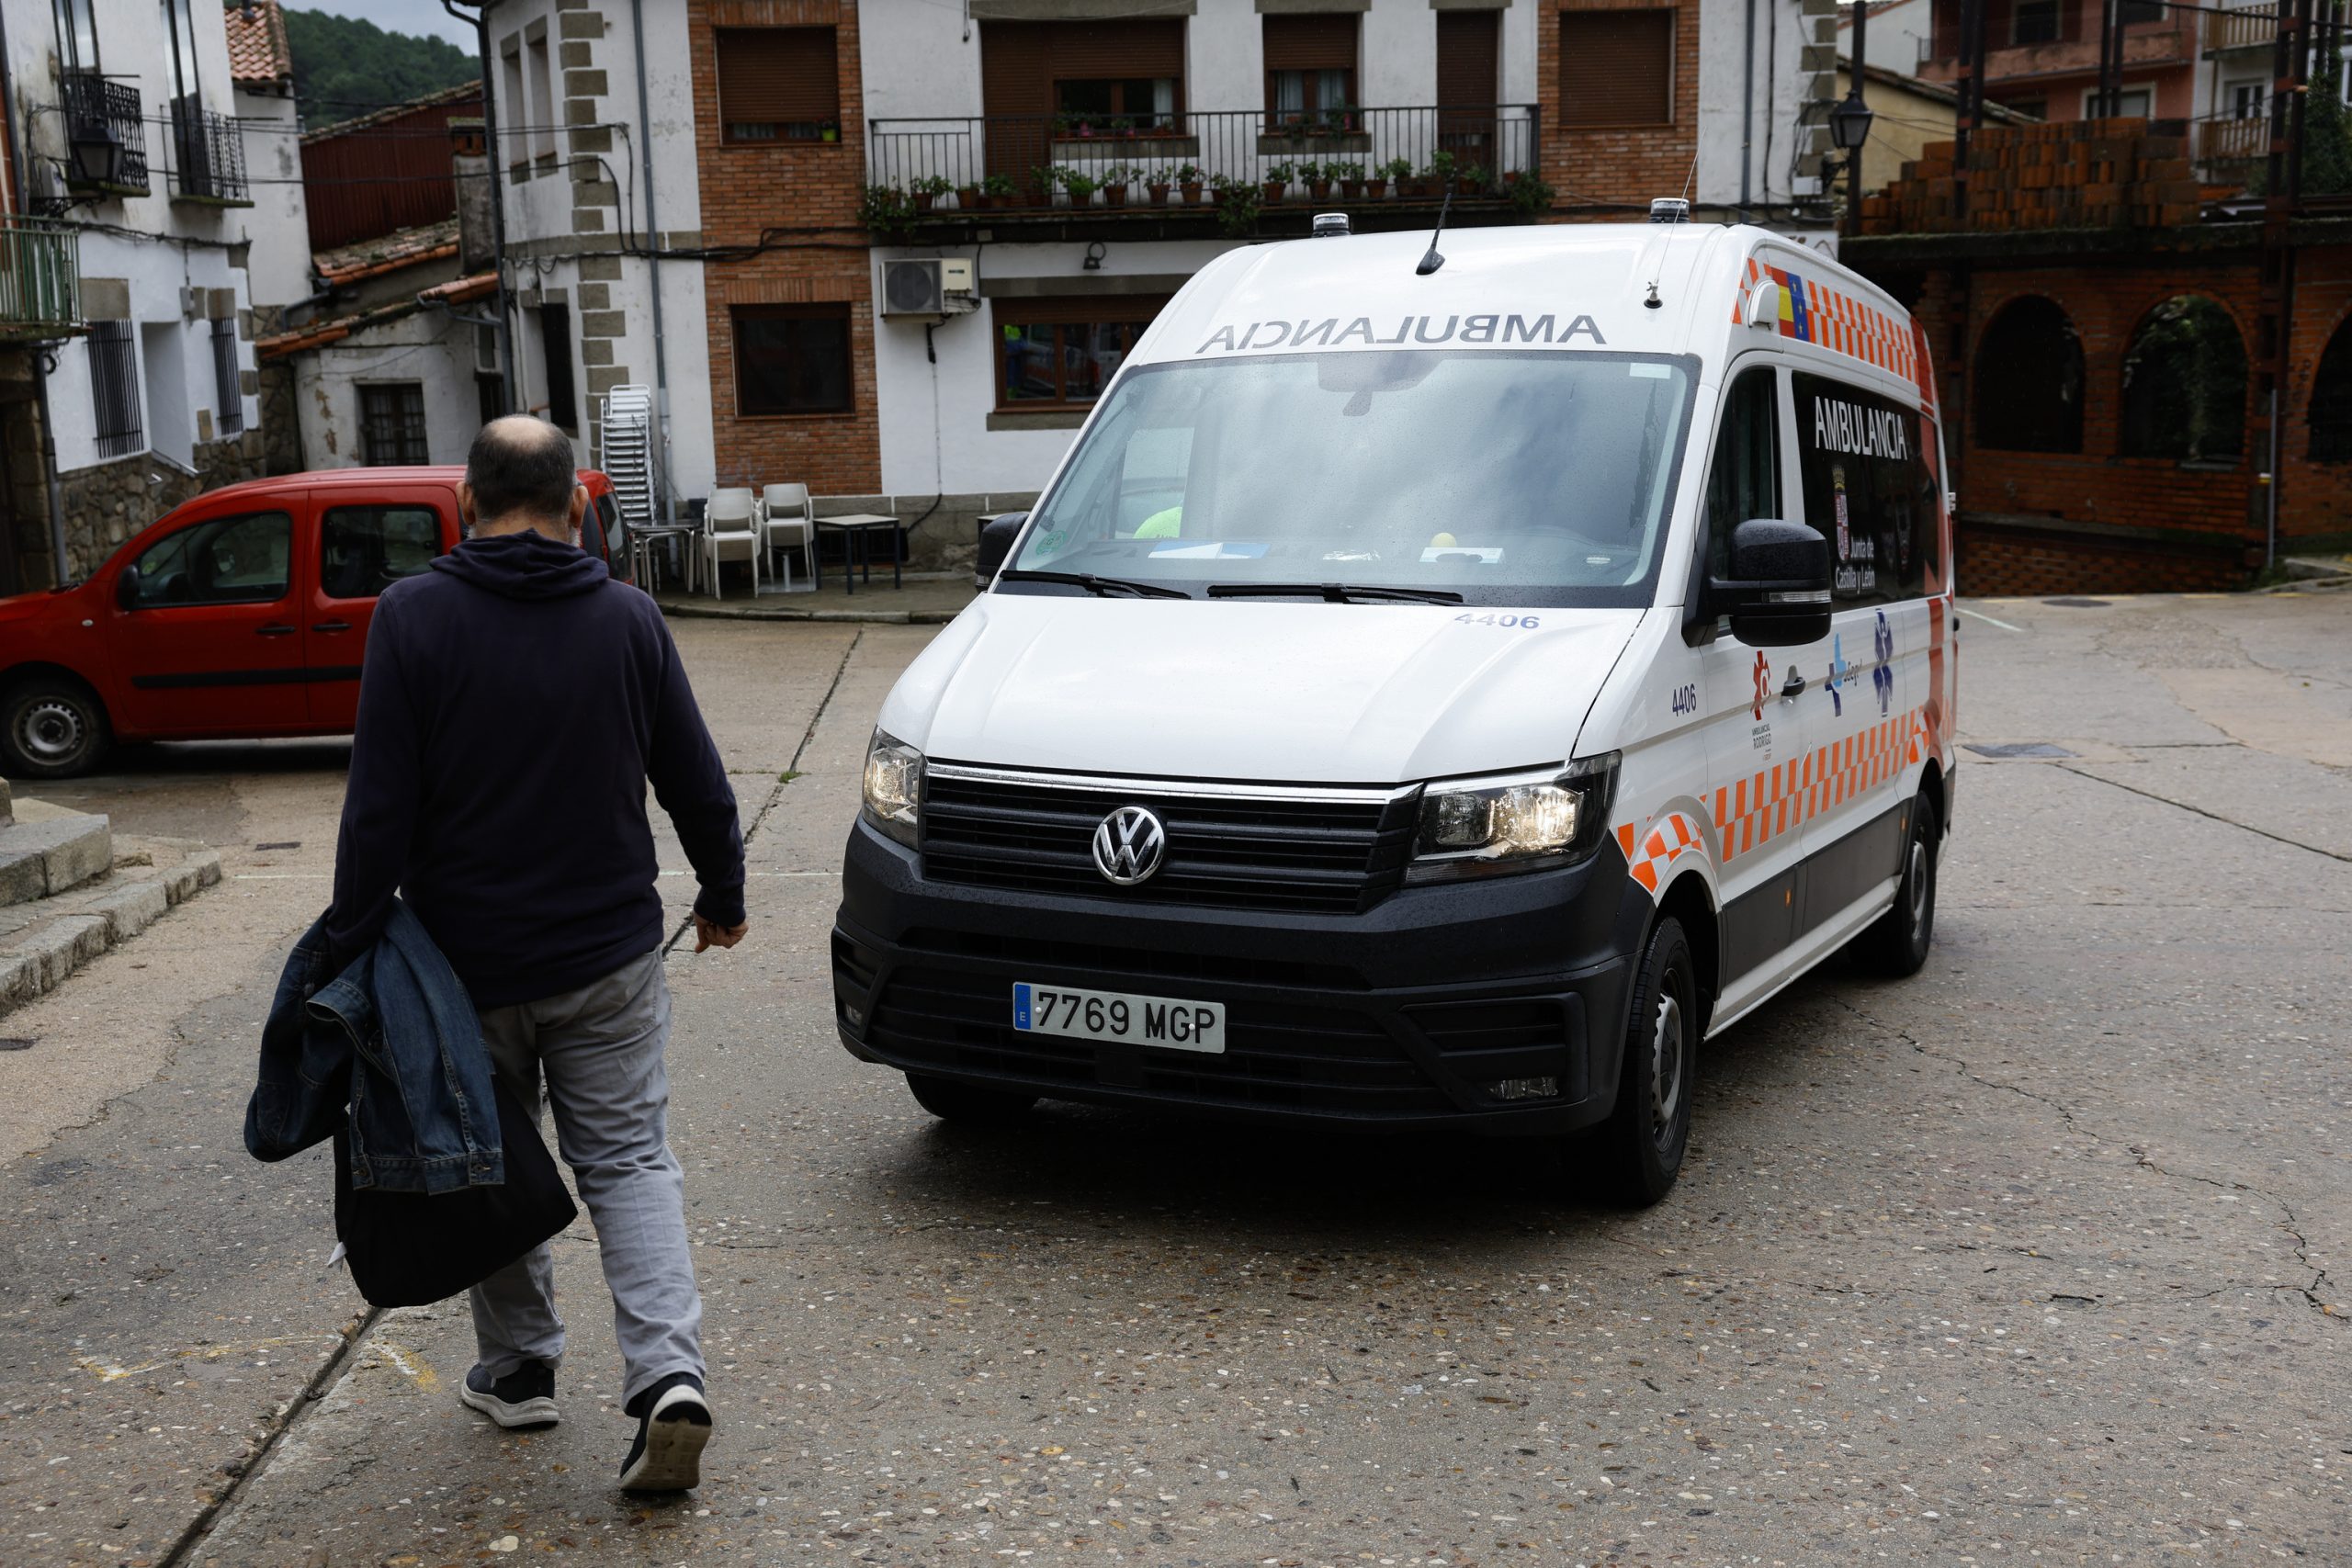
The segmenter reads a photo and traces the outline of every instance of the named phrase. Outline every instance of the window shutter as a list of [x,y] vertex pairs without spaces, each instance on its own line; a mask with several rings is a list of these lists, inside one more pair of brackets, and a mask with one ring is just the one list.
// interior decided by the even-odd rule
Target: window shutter
[[1266,15],[1263,19],[1264,68],[1268,71],[1352,70],[1356,67],[1359,19],[1355,12]]
[[1489,10],[1440,12],[1436,15],[1437,102],[1446,107],[1483,107],[1495,103],[1498,90],[1498,33],[1500,13]]
[[1671,9],[1566,12],[1560,15],[1560,62],[1561,125],[1567,127],[1665,125],[1672,120],[1673,51],[1677,14]]
[[722,124],[819,123],[839,118],[836,31],[830,27],[718,28],[713,33]]

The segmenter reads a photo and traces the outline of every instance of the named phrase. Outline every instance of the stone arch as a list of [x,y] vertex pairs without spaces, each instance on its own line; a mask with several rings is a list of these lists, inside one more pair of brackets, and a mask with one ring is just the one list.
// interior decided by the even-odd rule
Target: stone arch
[[2007,300],[1996,311],[1979,337],[1971,373],[1972,421],[1974,444],[1981,448],[2026,452],[2078,453],[2082,450],[2085,377],[2084,355],[2079,334],[2064,308],[2043,294],[2024,294]]
[[2183,461],[2235,462],[2245,451],[2248,364],[2243,338],[2233,316],[2217,301],[2199,294],[2181,294],[2158,302],[2142,319],[2122,358],[2119,450],[2122,456],[2168,457]]

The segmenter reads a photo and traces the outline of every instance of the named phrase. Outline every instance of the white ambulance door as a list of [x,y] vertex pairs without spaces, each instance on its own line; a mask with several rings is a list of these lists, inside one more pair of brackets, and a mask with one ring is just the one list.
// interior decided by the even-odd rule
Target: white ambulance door
[[1833,563],[1832,640],[1805,696],[1815,745],[1805,782],[1805,879],[1798,902],[1799,946],[1815,950],[1843,940],[1884,907],[1899,868],[1905,828],[1904,783],[1915,731],[1921,678],[1904,653],[1927,647],[1924,577],[1941,526],[1917,407],[1834,377],[1799,371],[1792,375],[1798,476],[1805,520],[1829,541]]
[[[1800,771],[1808,750],[1803,695],[1783,692],[1792,671],[1801,673],[1819,662],[1814,645],[1763,649],[1736,641],[1721,619],[1700,650],[1702,675],[1697,698],[1705,705],[1709,779],[1706,797],[1717,848],[1722,956],[1716,1018],[1724,1020],[1777,984],[1788,971],[1802,877],[1802,822],[1797,808]],[[1768,357],[1751,356],[1740,361],[1725,391],[1702,502],[1700,570],[1712,577],[1726,576],[1731,532],[1742,520],[1799,517],[1792,464],[1785,372]]]

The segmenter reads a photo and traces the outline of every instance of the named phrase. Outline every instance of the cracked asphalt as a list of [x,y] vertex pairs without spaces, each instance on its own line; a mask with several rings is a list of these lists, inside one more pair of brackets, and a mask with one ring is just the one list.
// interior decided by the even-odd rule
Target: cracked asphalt
[[222,846],[230,879],[168,951],[146,935],[7,1022],[34,1046],[1,1055],[0,1562],[342,1565],[502,1561],[1292,1564],[2352,1562],[2352,598],[2285,593],[2089,604],[1971,601],[1962,631],[1962,740],[2051,742],[2071,755],[1966,767],[1930,965],[1907,983],[1824,969],[1708,1047],[1685,1179],[1658,1208],[1627,1215],[1581,1202],[1532,1151],[1465,1141],[1283,1136],[1063,1107],[1009,1136],[948,1131],[832,1042],[824,937],[866,728],[927,628],[680,623],[677,633],[754,828],[752,940],[730,953],[672,952],[673,1136],[685,1166],[719,1427],[697,1495],[648,1505],[610,1485],[629,1431],[587,1221],[559,1241],[557,1276],[574,1331],[556,1429],[502,1435],[454,1401],[472,1348],[461,1305],[372,1314],[328,1269],[329,1182],[318,1156],[257,1167],[238,1144],[257,1026],[282,950],[323,901],[342,776],[335,745],[165,747],[51,797]]

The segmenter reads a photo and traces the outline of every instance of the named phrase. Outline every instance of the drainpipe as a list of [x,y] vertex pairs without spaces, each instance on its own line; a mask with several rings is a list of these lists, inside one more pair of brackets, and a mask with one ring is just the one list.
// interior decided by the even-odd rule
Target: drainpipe
[[[35,399],[40,427],[40,446],[51,549],[51,587],[68,586],[62,489],[56,463],[52,419],[49,397],[50,350],[33,350]],[[0,11],[0,121],[12,143],[15,181],[8,194],[13,212],[20,215],[28,211],[28,189],[26,175],[30,137],[17,137],[16,97],[12,62],[5,22],[5,11]]]
[[1741,220],[1746,222],[1752,194],[1754,83],[1756,69],[1756,0],[1747,0],[1746,17],[1746,49],[1743,90],[1742,165],[1740,191]]
[[482,95],[485,140],[491,160],[487,176],[490,182],[495,288],[492,301],[502,378],[501,398],[502,412],[513,412],[517,388],[505,277],[505,230],[503,212],[504,162],[498,137],[492,74],[493,65],[488,16],[498,0],[480,0],[481,11],[470,17],[451,0],[442,0],[443,8],[456,19],[471,21],[477,33]]
[[642,0],[631,0],[637,83],[641,178],[645,195],[645,224],[654,347],[657,406],[661,430],[662,513],[664,524],[674,523],[673,491],[669,479],[672,428],[660,271],[661,249],[657,222],[652,138],[650,113],[649,71],[644,39]]

